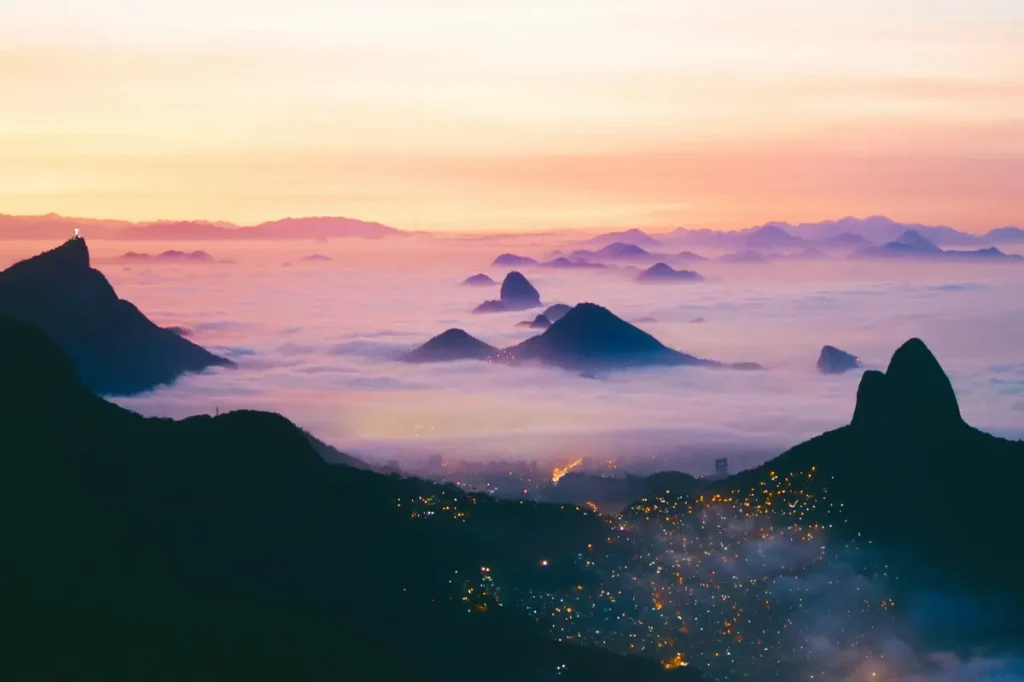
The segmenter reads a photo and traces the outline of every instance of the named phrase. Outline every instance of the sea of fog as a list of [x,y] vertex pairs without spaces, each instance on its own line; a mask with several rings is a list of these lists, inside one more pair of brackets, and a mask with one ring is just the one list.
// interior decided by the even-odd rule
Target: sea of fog
[[[478,315],[469,313],[483,299],[497,297],[497,290],[459,286],[465,276],[484,271],[499,281],[508,269],[488,267],[495,255],[508,251],[541,257],[563,244],[554,237],[466,239],[417,236],[377,241],[152,243],[89,241],[93,261],[118,291],[158,324],[189,327],[194,341],[235,360],[239,368],[184,377],[174,385],[116,402],[144,414],[175,417],[246,408],[278,411],[335,446],[371,460],[384,461],[437,453],[460,458],[561,459],[585,455],[626,459],[659,456],[697,473],[709,470],[714,454],[728,453],[737,467],[755,464],[811,436],[846,423],[852,414],[860,372],[824,377],[814,367],[821,345],[831,344],[858,355],[867,367],[884,368],[897,346],[914,335],[926,341],[950,375],[968,422],[998,434],[1024,438],[1024,265],[958,263],[940,266],[904,262],[868,263],[841,260],[699,267],[706,282],[641,286],[629,271],[523,269],[546,303],[600,303],[680,351],[721,361],[756,361],[767,370],[748,372],[679,367],[614,373],[604,382],[548,367],[511,367],[475,362],[407,366],[395,358],[447,328],[459,327],[495,346],[516,343],[536,332],[514,326],[540,311]],[[203,249],[222,262],[196,265],[126,263],[117,257],[127,251],[158,252],[169,249]],[[36,242],[0,242],[0,265],[55,246]],[[326,263],[303,260],[314,253],[331,257]]]

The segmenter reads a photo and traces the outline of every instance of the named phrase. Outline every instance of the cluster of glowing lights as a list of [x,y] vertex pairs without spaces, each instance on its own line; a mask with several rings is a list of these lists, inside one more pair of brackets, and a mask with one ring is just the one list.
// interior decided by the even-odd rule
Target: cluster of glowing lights
[[[871,645],[874,629],[890,618],[893,602],[882,594],[870,596],[858,591],[863,577],[882,587],[889,576],[852,542],[830,544],[828,528],[842,522],[840,505],[828,501],[827,490],[814,469],[802,473],[772,474],[749,490],[670,498],[663,496],[641,501],[617,517],[608,519],[607,541],[597,546],[589,544],[576,555],[578,568],[597,580],[596,587],[572,586],[539,590],[528,586],[501,584],[503,605],[524,612],[549,629],[552,638],[653,658],[666,670],[693,664],[713,680],[791,680],[794,667],[812,665],[813,654],[808,642],[815,632],[820,605],[807,586],[824,583],[829,603],[827,617],[841,623],[843,645],[861,649]],[[554,482],[574,467],[575,462],[555,470]],[[825,671],[812,667],[818,680]],[[851,574],[833,567],[850,567]]]
[[662,668],[669,670],[687,666],[688,664],[681,653],[677,652],[674,656],[662,662]]
[[583,461],[582,457],[574,460],[563,467],[557,467],[553,470],[551,478],[552,483],[556,484],[567,474],[582,465]]

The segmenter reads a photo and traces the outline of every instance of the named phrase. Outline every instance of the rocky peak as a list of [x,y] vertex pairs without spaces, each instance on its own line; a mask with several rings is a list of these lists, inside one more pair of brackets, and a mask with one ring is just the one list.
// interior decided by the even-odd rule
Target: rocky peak
[[500,289],[500,299],[507,310],[523,309],[540,305],[540,298],[539,293],[522,274],[517,271],[511,271],[505,278]]
[[932,353],[920,339],[913,338],[902,345],[894,354],[885,373],[874,371],[865,371],[858,389],[857,402],[852,423],[853,427],[875,427],[925,429],[932,431],[963,425],[955,392],[946,374]]
[[50,272],[54,274],[88,270],[90,266],[90,254],[84,238],[76,236],[72,238],[55,248],[20,262],[10,268],[11,271],[18,270],[33,270]]
[[450,361],[464,359],[484,359],[494,353],[495,349],[461,329],[452,328],[432,338],[421,346],[399,358],[405,362],[418,363]]
[[857,357],[833,346],[825,345],[821,349],[817,363],[817,367],[820,372],[827,374],[836,374],[848,371],[859,367],[860,363]]

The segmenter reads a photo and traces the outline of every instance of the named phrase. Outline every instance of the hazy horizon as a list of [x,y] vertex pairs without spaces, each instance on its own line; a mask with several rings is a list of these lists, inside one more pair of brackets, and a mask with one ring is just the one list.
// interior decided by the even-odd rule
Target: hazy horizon
[[[625,460],[659,456],[684,471],[707,472],[716,453],[728,454],[737,467],[754,465],[805,439],[850,421],[860,373],[821,376],[814,367],[821,345],[834,345],[860,356],[867,368],[884,368],[895,348],[914,335],[924,339],[950,374],[966,420],[980,428],[1011,437],[1024,437],[1024,367],[1017,352],[1024,341],[1024,320],[1018,304],[1024,290],[1016,265],[864,262],[844,260],[745,265],[701,264],[706,282],[651,287],[637,284],[629,270],[596,271],[524,269],[546,303],[596,301],[683,352],[726,362],[755,361],[767,367],[762,373],[678,367],[613,373],[607,381],[591,381],[554,368],[497,366],[472,361],[422,366],[399,364],[396,357],[449,327],[459,327],[495,346],[511,345],[537,332],[514,327],[540,310],[473,316],[471,308],[498,291],[458,285],[469,274],[488,271],[498,281],[508,269],[488,266],[505,249],[537,255],[566,244],[557,237],[492,239],[411,237],[407,240],[280,242],[270,249],[254,242],[93,242],[93,265],[105,273],[117,291],[160,325],[180,325],[195,331],[192,340],[239,363],[238,369],[182,377],[175,385],[116,402],[148,415],[177,417],[245,408],[276,410],[338,448],[378,462],[440,453],[463,459],[571,459],[581,454]],[[128,251],[158,251],[203,249],[224,263],[188,265],[123,262],[118,257]],[[35,242],[9,242],[0,248],[10,262],[53,246]],[[309,264],[303,257],[324,254],[333,261]]]
[[[966,226],[940,222],[930,223],[910,217],[895,217],[875,212],[858,215],[838,214],[807,220],[790,220],[783,217],[769,217],[747,224],[714,225],[696,224],[608,224],[602,225],[582,224],[546,229],[482,231],[471,227],[443,227],[431,230],[419,230],[380,221],[373,216],[296,214],[292,215],[270,215],[248,222],[235,222],[219,217],[201,217],[169,218],[165,216],[138,218],[110,215],[67,215],[52,211],[41,213],[19,215],[0,211],[0,217],[16,220],[21,219],[30,223],[48,219],[83,222],[87,230],[90,223],[103,227],[125,224],[132,226],[157,226],[176,223],[206,224],[230,228],[246,228],[279,221],[319,219],[344,220],[383,225],[404,234],[415,235],[431,235],[441,238],[448,236],[484,239],[523,238],[534,237],[544,239],[562,237],[569,239],[578,239],[636,229],[656,238],[678,229],[723,232],[737,232],[767,225],[784,224],[795,226],[819,225],[847,220],[865,221],[880,218],[891,221],[897,225],[939,227],[948,227],[966,234],[980,236],[994,229],[1019,226],[1023,220],[1007,223]],[[12,239],[20,241],[32,241],[36,238],[19,234]],[[0,239],[11,239],[1,228]],[[168,236],[164,241],[177,242],[182,240]],[[131,241],[118,237],[116,241]]]

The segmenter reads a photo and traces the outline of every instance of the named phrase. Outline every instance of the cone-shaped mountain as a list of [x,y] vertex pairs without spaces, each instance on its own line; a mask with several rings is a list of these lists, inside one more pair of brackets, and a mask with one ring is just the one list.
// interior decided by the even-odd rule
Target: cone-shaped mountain
[[413,363],[443,362],[467,359],[485,359],[496,353],[496,349],[470,335],[462,329],[452,328],[432,338],[419,347],[401,357],[402,361]]
[[[623,368],[656,365],[695,365],[722,366],[718,363],[699,358],[668,348],[652,336],[613,314],[608,309],[592,303],[581,303],[570,310],[544,333],[503,351],[508,361],[535,360],[573,370]],[[747,364],[742,368],[755,368],[757,365]]]

